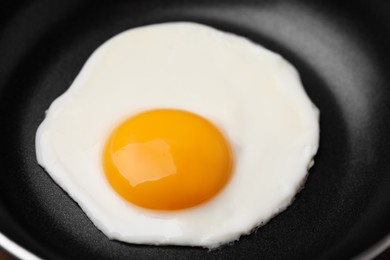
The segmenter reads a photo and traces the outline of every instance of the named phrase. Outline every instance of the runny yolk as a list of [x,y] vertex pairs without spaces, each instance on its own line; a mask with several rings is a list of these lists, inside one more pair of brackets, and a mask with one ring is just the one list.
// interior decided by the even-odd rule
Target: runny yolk
[[110,134],[103,151],[103,166],[106,177],[114,190],[126,200],[141,207],[159,210],[177,210],[194,206],[210,199],[222,189],[230,178],[233,164],[232,152],[229,144],[222,134],[215,126],[205,119],[193,113],[181,110],[171,109],[156,109],[141,113],[129,118],[123,122]]

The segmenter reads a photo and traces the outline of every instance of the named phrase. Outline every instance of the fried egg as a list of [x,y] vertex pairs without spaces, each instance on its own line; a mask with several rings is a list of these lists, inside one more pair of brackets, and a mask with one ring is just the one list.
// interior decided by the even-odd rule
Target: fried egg
[[92,54],[68,90],[52,103],[36,133],[36,152],[38,162],[56,182],[76,201],[91,220],[108,238],[136,244],[198,246],[212,248],[234,240],[264,224],[287,207],[303,184],[318,148],[319,136],[319,113],[305,92],[296,69],[279,55],[243,37],[220,31],[205,25],[188,22],[172,22],[141,27],[125,31],[108,40]]

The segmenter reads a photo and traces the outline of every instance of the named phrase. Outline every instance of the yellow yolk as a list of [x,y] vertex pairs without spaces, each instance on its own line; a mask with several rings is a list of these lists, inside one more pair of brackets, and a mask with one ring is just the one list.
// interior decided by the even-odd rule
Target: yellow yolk
[[233,164],[232,152],[229,144],[222,134],[215,126],[205,119],[195,114],[185,111],[173,109],[156,109],[141,113],[129,118],[118,126],[110,135],[105,145],[103,153],[103,166],[106,177],[115,191],[129,202],[145,208],[163,210],[177,210],[194,206],[210,199],[222,189],[230,178]]

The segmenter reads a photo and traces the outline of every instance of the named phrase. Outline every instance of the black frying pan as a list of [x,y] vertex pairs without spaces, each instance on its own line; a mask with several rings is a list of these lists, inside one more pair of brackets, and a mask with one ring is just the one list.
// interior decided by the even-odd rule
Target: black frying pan
[[[222,259],[252,258],[271,259],[337,259],[354,257],[376,244],[390,232],[390,4],[385,1],[256,1],[252,0],[190,1],[185,0],[163,1],[132,1],[102,2],[82,0],[66,1],[7,1],[0,5],[0,146],[2,150],[0,158],[0,232],[38,256],[49,259],[166,258],[175,259],[191,258]],[[35,132],[51,102],[67,89],[88,57],[99,45],[112,36],[127,29],[147,24],[182,20],[199,22],[244,36],[281,54],[298,68],[309,95],[321,111],[321,138],[320,149],[305,188],[289,208],[255,233],[243,237],[237,242],[212,251],[198,248],[168,246],[164,247],[132,245],[109,240],[99,232],[76,204],[52,180],[36,162],[34,142]]]

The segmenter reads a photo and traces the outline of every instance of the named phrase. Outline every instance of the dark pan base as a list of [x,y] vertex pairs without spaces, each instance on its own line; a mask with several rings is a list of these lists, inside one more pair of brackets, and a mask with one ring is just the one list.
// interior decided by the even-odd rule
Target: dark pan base
[[[19,6],[8,6],[2,10],[0,29],[0,114],[1,122],[0,231],[32,252],[47,259],[127,259],[164,258],[177,259],[194,258],[217,259],[342,259],[355,256],[374,244],[390,232],[390,83],[390,21],[388,14],[390,7],[385,1],[318,2],[314,1],[123,1],[100,3],[93,1],[47,1],[21,1]],[[295,201],[289,208],[252,234],[242,237],[239,241],[212,251],[198,248],[167,246],[163,247],[132,245],[109,240],[95,227],[72,199],[59,188],[36,162],[34,139],[36,130],[51,102],[68,88],[88,57],[99,45],[112,36],[127,29],[148,24],[182,20],[199,22],[247,37],[282,55],[298,68],[306,90],[321,112],[321,138],[320,149],[304,189],[298,195]]]

